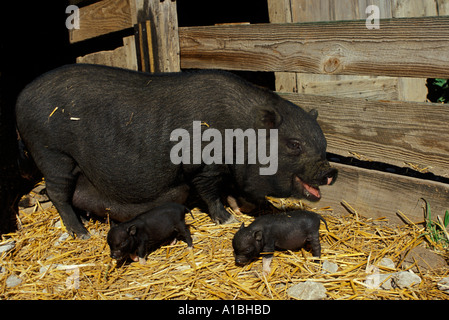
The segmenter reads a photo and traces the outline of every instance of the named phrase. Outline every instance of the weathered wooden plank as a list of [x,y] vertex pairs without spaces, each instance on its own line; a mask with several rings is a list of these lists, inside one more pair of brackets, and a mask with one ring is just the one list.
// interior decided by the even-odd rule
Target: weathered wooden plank
[[437,10],[437,0],[422,0],[418,1],[408,0],[392,0],[393,16],[394,18],[401,17],[409,17],[430,16],[434,16],[438,15]]
[[404,102],[398,101],[367,101],[363,99],[282,93],[281,96],[304,108],[306,110],[315,109],[319,112],[318,120],[328,141],[328,152],[348,156],[350,152],[355,152],[375,161],[389,163],[401,167],[405,167],[405,162],[410,162],[423,168],[428,167],[430,172],[445,177],[449,177],[449,108],[442,104]]
[[156,72],[180,72],[180,66],[178,24],[176,6],[176,2],[172,0],[168,1],[152,0],[148,1],[150,16],[149,18],[153,25],[154,25],[156,37],[156,48],[155,57],[157,62],[156,67]]
[[[424,0],[420,1],[406,0],[390,0],[393,1],[391,11],[394,18],[416,17],[427,16],[438,16],[437,5],[436,0]],[[424,102],[427,101],[427,96],[428,90],[426,86],[426,79],[398,78],[399,100],[403,100]]]
[[[267,0],[268,4],[268,9],[269,13],[270,23],[292,23],[291,0]],[[290,72],[275,72],[275,85],[276,91],[281,92],[298,92],[297,77],[296,73]]]
[[123,38],[123,43],[124,45],[113,50],[96,52],[83,56],[77,57],[76,62],[78,63],[82,63],[99,64],[109,66],[124,68],[134,70],[138,70],[137,66],[136,51],[134,40],[134,36],[131,36]]
[[285,24],[267,24],[228,26],[185,27],[179,29],[182,68],[209,68],[262,71],[287,71],[328,74],[378,75],[416,77],[434,77],[449,78],[449,17],[435,17],[431,18],[410,18],[381,20],[381,29],[368,30],[365,25],[365,21],[342,21],[323,23]]
[[449,209],[449,185],[432,181],[419,179],[366,169],[334,163],[331,165],[339,170],[339,175],[334,185],[321,187],[322,199],[317,203],[308,203],[313,206],[319,208],[330,206],[338,213],[346,212],[344,208],[341,204],[343,200],[347,202],[360,214],[366,217],[386,217],[393,223],[402,223],[396,214],[399,210],[407,215],[412,221],[416,222],[423,221],[422,198],[426,199],[430,204],[433,216],[440,215],[443,217],[445,210]]
[[141,54],[146,51],[142,46],[147,45],[150,56],[148,57],[150,66],[147,70],[143,69],[141,70],[152,72],[180,72],[178,24],[176,6],[176,1],[144,0],[132,0],[133,19],[146,26],[146,41],[139,40],[139,46],[141,46]]
[[442,16],[449,15],[449,1],[447,0],[436,0],[437,4],[437,7],[439,16]]
[[69,31],[70,38],[70,42],[73,43],[103,35],[109,33],[133,27],[129,1],[119,0],[102,0],[91,5],[80,8],[80,29],[73,29]]
[[[398,78],[390,77],[361,77],[340,75],[338,80],[327,79],[332,76],[313,74],[298,74],[299,85],[298,88],[298,92],[304,94],[327,95],[339,97],[363,98],[370,100],[398,100]],[[412,78],[404,78],[408,80]]]
[[[391,0],[319,0],[315,1],[301,0],[273,1],[273,5],[269,6],[270,23],[289,23],[346,20],[367,19],[366,8],[370,5],[375,5],[379,8],[380,18],[385,19],[396,17],[420,17],[424,13],[428,16],[438,16],[435,0],[426,0],[417,4],[412,0],[395,0],[394,7]],[[316,85],[322,92],[318,94],[326,95],[356,97],[363,97],[368,99],[381,100],[380,99],[425,102],[427,94],[426,79],[418,78],[397,78],[389,77],[389,80],[383,80],[386,90],[379,86],[370,87],[374,76],[352,76],[332,75],[323,75],[299,73],[288,73],[276,72],[276,91],[283,92],[296,92],[308,94],[317,94],[313,89]]]

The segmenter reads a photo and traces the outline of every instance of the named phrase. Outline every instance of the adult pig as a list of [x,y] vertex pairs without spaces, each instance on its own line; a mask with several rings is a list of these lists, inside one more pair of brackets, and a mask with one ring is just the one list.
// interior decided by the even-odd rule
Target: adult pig
[[[154,75],[109,67],[79,64],[65,66],[42,75],[26,87],[19,96],[16,107],[17,124],[21,137],[46,180],[48,194],[59,212],[68,231],[82,238],[90,237],[74,210],[72,199],[77,188],[88,186],[89,193],[79,189],[84,209],[102,215],[108,213],[113,220],[124,221],[165,202],[184,202],[189,191],[195,191],[205,201],[212,219],[223,224],[231,218],[221,202],[226,185],[231,185],[244,198],[251,202],[263,201],[266,196],[307,198],[316,202],[320,197],[319,186],[333,183],[338,172],[326,162],[326,140],[316,120],[316,112],[309,113],[272,92],[253,85],[232,74],[214,71],[192,72]],[[225,129],[278,129],[278,171],[272,175],[259,175],[260,164],[200,164],[172,163],[169,152],[176,143],[169,140],[174,129],[185,129],[192,135],[194,120],[208,125],[200,128],[214,128],[223,133]],[[102,201],[89,201],[90,193]],[[82,176],[85,180],[77,186],[77,180]],[[94,202],[94,208],[88,208]]]

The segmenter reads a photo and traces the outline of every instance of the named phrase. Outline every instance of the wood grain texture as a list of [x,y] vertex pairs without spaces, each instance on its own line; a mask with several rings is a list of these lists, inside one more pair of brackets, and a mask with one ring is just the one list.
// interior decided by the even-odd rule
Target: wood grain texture
[[109,33],[133,27],[129,1],[119,0],[102,0],[91,5],[80,8],[80,29],[73,29],[69,31],[70,43],[74,43],[99,36]]
[[[269,6],[270,23],[288,23],[348,20],[362,20],[367,18],[366,9],[369,5],[375,5],[379,8],[380,18],[385,19],[396,17],[407,17],[438,16],[436,0],[430,0],[419,1],[407,0],[391,0],[318,0],[314,1],[302,0],[288,0],[278,1],[273,0],[268,2]],[[288,73],[276,72],[276,91],[283,92],[296,92],[308,94],[317,94],[338,96],[359,97],[375,100],[395,100],[425,102],[427,94],[426,79],[420,78],[397,78],[389,77],[389,81],[384,79],[381,87],[378,82],[374,82],[375,86],[371,86],[374,76],[350,76],[334,75],[323,75],[300,73]],[[315,92],[314,87],[320,88],[321,92]],[[448,3],[448,0],[440,0]],[[384,84],[386,90],[383,90]]]
[[314,109],[318,110],[318,121],[328,141],[328,152],[349,156],[349,152],[355,152],[372,160],[391,164],[401,167],[405,167],[405,161],[424,167],[429,167],[429,171],[444,177],[449,177],[449,109],[447,105],[432,103],[419,103],[395,101],[367,101],[363,99],[284,93],[280,95],[307,110]]
[[137,66],[136,51],[134,40],[134,36],[131,36],[123,38],[123,43],[124,45],[113,50],[107,51],[101,51],[89,54],[82,56],[76,58],[76,63],[81,63],[98,64],[134,70],[138,70]]
[[410,18],[381,20],[381,30],[366,30],[365,21],[346,21],[293,24],[267,24],[228,26],[184,27],[179,30],[182,68],[212,68],[238,70],[269,71],[286,71],[329,74],[377,75],[415,77],[434,77],[449,78],[449,17],[435,17],[431,18]]
[[176,1],[170,1],[151,0],[146,1],[150,15],[149,19],[154,29],[155,42],[154,45],[155,48],[156,72],[180,72],[180,67],[178,25],[176,6]]
[[346,201],[361,215],[374,218],[387,217],[391,223],[403,223],[397,215],[398,210],[406,214],[412,221],[416,222],[423,221],[422,198],[426,199],[430,205],[434,219],[438,215],[444,216],[444,212],[448,209],[449,191],[449,185],[432,181],[424,180],[382,172],[349,166],[335,163],[331,165],[339,170],[339,175],[334,185],[321,187],[322,199],[317,203],[310,203],[313,207],[322,208],[330,205],[337,213],[347,212],[342,205],[342,201]]
[[[358,77],[354,76],[340,75],[338,80],[327,79],[334,76],[311,74],[298,74],[299,85],[298,86],[298,92],[301,93],[319,95],[327,95],[339,97],[362,98],[370,100],[398,100],[398,78],[390,77],[374,77],[372,78],[364,76]],[[404,78],[408,80],[413,78]]]

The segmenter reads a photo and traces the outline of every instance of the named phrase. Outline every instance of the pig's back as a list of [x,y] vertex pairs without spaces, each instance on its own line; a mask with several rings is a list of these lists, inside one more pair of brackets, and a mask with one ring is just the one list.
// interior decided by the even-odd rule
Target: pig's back
[[249,113],[249,106],[262,103],[268,93],[226,73],[218,72],[180,73],[153,75],[121,69],[91,65],[68,65],[44,74],[26,87],[20,95],[16,107],[17,125],[23,139],[37,163],[46,161],[46,153],[48,149],[68,155],[74,159],[81,170],[100,191],[120,197],[125,187],[129,195],[138,200],[149,194],[158,194],[166,185],[173,184],[180,174],[179,167],[170,161],[170,151],[174,143],[170,141],[170,134],[174,129],[183,128],[192,133],[192,121],[203,121],[212,127],[231,128],[236,127],[245,128],[254,117]]

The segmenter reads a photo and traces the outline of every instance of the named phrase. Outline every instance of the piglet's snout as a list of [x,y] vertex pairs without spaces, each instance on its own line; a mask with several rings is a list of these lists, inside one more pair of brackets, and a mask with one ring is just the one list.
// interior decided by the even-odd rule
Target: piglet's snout
[[112,259],[116,259],[117,260],[121,258],[122,256],[121,252],[119,251],[111,251],[111,254],[110,255]]
[[242,256],[235,256],[235,264],[239,266],[243,266],[248,263],[248,259],[246,257]]

